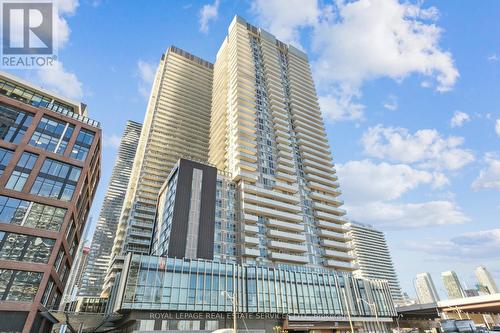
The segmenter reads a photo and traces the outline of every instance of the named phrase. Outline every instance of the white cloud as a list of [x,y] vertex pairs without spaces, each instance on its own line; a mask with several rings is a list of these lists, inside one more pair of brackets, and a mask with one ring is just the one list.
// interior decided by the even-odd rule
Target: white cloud
[[300,0],[255,0],[252,5],[252,9],[257,15],[258,20],[260,24],[268,29],[279,39],[283,41],[294,45],[300,47],[300,28],[313,26],[317,24],[320,13],[317,1],[313,0],[306,1]]
[[465,122],[470,121],[470,116],[466,113],[459,111],[455,111],[451,120],[450,121],[450,126],[453,128],[457,127],[461,127]]
[[431,256],[439,258],[452,258],[460,260],[472,260],[477,264],[478,260],[485,259],[500,258],[500,229],[492,229],[466,233],[447,240],[419,242],[410,242],[408,245],[410,249],[421,251]]
[[372,202],[360,205],[354,205],[346,204],[346,208],[351,216],[356,220],[365,221],[387,228],[418,228],[442,225],[462,224],[470,220],[455,203],[448,201],[430,201],[421,203],[400,203]]
[[390,164],[385,162],[377,164],[369,160],[362,160],[360,161],[351,161],[337,166],[339,176],[342,183],[343,192],[345,196],[346,202],[355,203],[392,200],[400,198],[403,194],[424,184],[430,184],[434,187],[440,187],[448,183],[447,177],[440,173],[431,173],[427,171],[417,170],[405,164]]
[[384,102],[383,107],[389,110],[393,111],[397,110],[399,106],[398,103],[398,97],[392,94],[388,96],[386,101]]
[[140,59],[139,59],[137,63],[137,74],[139,78],[139,85],[138,90],[141,95],[146,98],[149,98],[152,84],[154,80],[156,73],[156,63],[149,63]]
[[329,95],[319,96],[319,101],[320,107],[324,116],[328,121],[332,122],[348,120],[359,121],[364,120],[363,108],[364,110],[365,106],[361,104],[354,103],[351,98],[344,94],[339,95]]
[[209,29],[209,25],[210,21],[214,21],[217,19],[218,15],[218,11],[220,3],[220,0],[214,0],[216,1],[212,4],[207,4],[202,7],[199,13],[199,23],[200,27],[199,28],[200,32],[207,33],[208,33]]
[[365,153],[370,156],[393,161],[407,163],[416,163],[421,167],[430,168],[455,170],[461,168],[475,160],[474,154],[469,150],[461,148],[464,142],[463,137],[450,136],[446,138],[442,137],[440,133],[433,129],[425,129],[419,130],[412,134],[406,128],[388,127],[384,127],[380,124],[370,128],[363,134],[362,141]]
[[114,134],[111,135],[103,134],[103,147],[105,148],[118,149],[120,145],[121,139],[122,138],[118,135]]
[[476,189],[495,189],[500,190],[500,158],[496,158],[492,153],[486,154],[484,159],[487,167],[480,171],[479,176],[474,180],[472,184],[472,188]]
[[495,123],[495,131],[498,136],[500,136],[500,119],[497,119]]
[[62,48],[66,45],[69,40],[70,30],[69,26],[65,17],[74,15],[79,5],[79,0],[58,0],[56,1],[58,15],[55,18],[55,23],[57,31],[57,47]]
[[[326,115],[329,120],[357,120],[362,118],[363,106],[356,101],[361,95],[362,85],[367,81],[385,77],[400,81],[412,74],[418,74],[427,78],[426,82],[435,81],[436,90],[443,92],[452,89],[459,75],[455,67],[451,53],[442,50],[439,45],[442,31],[435,23],[439,13],[435,7],[422,8],[420,3],[400,2],[396,0],[379,0],[337,1],[335,5],[318,6],[318,1],[297,1],[297,3],[283,0],[254,0],[252,8],[261,24],[283,40],[298,44],[301,28],[312,28],[312,47],[318,58],[313,65],[320,93],[329,99],[338,98],[334,114],[340,117]],[[350,116],[354,109],[356,116]]]
[[487,60],[491,62],[495,62],[498,61],[498,57],[497,54],[494,53],[490,55],[487,58]]
[[78,100],[81,100],[83,96],[82,84],[74,73],[66,70],[61,62],[56,61],[52,67],[43,67],[36,72],[36,78],[44,88],[57,92],[66,97]]
[[441,173],[418,170],[404,164],[390,164],[383,162],[378,164],[368,160],[352,161],[338,165],[338,173],[342,186],[348,215],[356,220],[365,221],[387,228],[420,228],[434,225],[457,224],[464,223],[468,219],[456,204],[448,200],[443,200],[415,203],[402,203],[393,201],[401,198],[404,194],[424,185],[434,188],[441,187],[449,183],[447,177]]

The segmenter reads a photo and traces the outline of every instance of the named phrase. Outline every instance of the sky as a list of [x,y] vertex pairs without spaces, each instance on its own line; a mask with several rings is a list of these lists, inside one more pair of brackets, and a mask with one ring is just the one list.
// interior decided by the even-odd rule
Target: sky
[[96,221],[117,152],[120,136],[128,119],[142,122],[155,70],[162,53],[172,44],[212,62],[234,15],[238,14],[254,25],[264,28],[280,39],[302,49],[308,54],[349,218],[364,223],[372,224],[385,232],[403,290],[414,296],[413,279],[418,272],[430,272],[440,294],[446,298],[440,275],[442,271],[455,270],[467,288],[475,284],[473,269],[480,264],[486,266],[500,283],[500,24],[498,17],[500,1],[440,1],[356,0],[352,1],[304,0],[250,0],[162,1],[58,0],[59,51],[57,64],[51,70],[19,70],[11,72],[64,95],[87,103],[90,117],[101,122],[103,131],[103,160],[101,181],[91,213]]

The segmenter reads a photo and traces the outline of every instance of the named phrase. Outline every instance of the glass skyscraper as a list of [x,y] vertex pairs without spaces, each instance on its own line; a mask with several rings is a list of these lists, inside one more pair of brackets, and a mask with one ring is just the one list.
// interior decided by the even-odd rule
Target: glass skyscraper
[[103,202],[88,256],[87,262],[83,272],[81,285],[78,294],[82,296],[99,297],[101,293],[106,273],[109,266],[110,256],[116,231],[131,173],[138,142],[141,132],[142,124],[132,121],[127,121],[118,149],[117,156],[105,197]]

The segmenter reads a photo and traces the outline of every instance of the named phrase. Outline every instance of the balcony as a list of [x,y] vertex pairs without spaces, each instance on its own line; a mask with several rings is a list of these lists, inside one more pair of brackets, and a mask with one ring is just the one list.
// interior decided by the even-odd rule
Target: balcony
[[358,269],[358,265],[353,263],[340,261],[334,260],[327,260],[325,264],[327,265],[325,266],[333,267],[340,270],[352,271]]
[[313,155],[318,155],[318,154],[322,155],[326,155],[331,156],[331,152],[328,150],[322,149],[319,147],[312,147],[301,142],[302,143],[299,148],[300,148],[301,152],[305,152],[309,153]]
[[247,171],[254,172],[257,170],[257,166],[256,164],[252,162],[248,162],[243,160],[240,160],[238,163],[238,167],[242,169]]
[[250,145],[245,144],[241,145],[242,144],[238,145],[236,149],[240,152],[244,153],[248,155],[255,155],[257,154],[257,150],[255,148],[248,146]]
[[349,229],[342,224],[334,223],[326,221],[318,220],[318,226],[320,226],[322,228],[332,230],[337,232],[344,233],[348,231]]
[[297,180],[297,179],[296,175],[291,175],[283,172],[277,171],[279,172],[276,172],[275,176],[277,179],[281,179],[290,182],[296,182]]
[[255,173],[247,172],[249,171],[244,171],[241,169],[237,169],[235,173],[234,174],[233,180],[236,181],[243,179],[253,182],[257,181],[258,177]]
[[344,201],[335,197],[336,196],[321,193],[312,191],[310,194],[310,197],[319,201],[325,201],[332,204],[336,206],[339,206],[344,204]]
[[317,210],[319,210],[337,215],[342,216],[346,214],[346,210],[339,208],[335,206],[321,203],[313,201],[313,207]]
[[300,252],[302,253],[307,252],[307,248],[305,245],[299,244],[294,244],[286,242],[282,242],[272,240],[268,242],[268,247],[271,248],[275,248],[287,251],[296,252]]
[[256,163],[257,161],[257,156],[255,156],[255,155],[242,152],[238,152],[235,157],[237,158],[235,159],[239,159],[242,161],[250,162],[252,163]]
[[337,183],[336,182],[334,187],[324,185],[313,181],[309,181],[308,185],[311,189],[315,189],[316,190],[321,191],[335,195],[339,195],[338,188],[339,184]]
[[352,246],[348,243],[340,241],[329,240],[327,239],[322,239],[320,242],[321,245],[325,247],[330,248],[342,250],[346,250],[347,251],[352,249]]
[[344,241],[349,238],[348,237],[345,233],[341,233],[328,230],[320,229],[319,232],[319,236],[323,238],[333,239],[336,240]]
[[305,235],[301,234],[293,233],[282,231],[270,229],[267,233],[269,234],[267,235],[274,238],[285,239],[300,242],[304,242],[306,239]]
[[332,168],[327,171],[321,170],[317,168],[310,166],[305,165],[307,166],[304,166],[304,170],[306,174],[313,174],[320,177],[327,179],[336,181],[338,178],[335,172],[334,168]]
[[302,222],[302,216],[298,214],[294,214],[281,211],[265,207],[261,207],[256,205],[245,202],[242,203],[242,208],[245,213],[249,213],[266,216],[282,220],[287,220],[297,222]]
[[267,197],[273,199],[279,199],[282,201],[292,203],[298,203],[300,202],[300,198],[298,196],[294,196],[282,193],[272,190],[257,186],[244,183],[242,186],[243,191],[249,193],[256,193],[261,195],[262,196]]
[[243,215],[243,219],[245,222],[256,223],[258,222],[258,216],[252,215],[253,214],[248,214],[244,213]]
[[275,227],[279,229],[289,230],[293,231],[300,232],[304,231],[304,226],[303,224],[291,223],[277,220],[273,219],[269,219],[267,223],[270,226]]
[[278,143],[277,146],[278,149],[281,153],[281,151],[285,151],[291,155],[292,155],[292,148],[287,144],[282,144]]
[[[301,154],[303,158],[304,164],[305,165],[310,165],[314,167],[318,166],[324,168],[326,172],[327,171],[331,170],[333,168],[333,164],[331,160],[331,156],[326,154],[313,154],[306,152],[302,152]],[[312,164],[315,163],[315,165]]]
[[278,164],[277,170],[280,171],[286,172],[286,173],[295,175],[295,168],[293,167],[289,167],[285,165],[281,164]]
[[243,243],[247,244],[258,245],[259,243],[259,239],[256,237],[248,236],[244,236],[243,239]]
[[259,249],[251,248],[245,248],[243,252],[244,257],[245,256],[254,257],[259,257],[260,255],[260,251]]
[[316,211],[315,214],[318,219],[322,220],[331,221],[337,223],[347,223],[348,221],[345,217],[325,212],[320,211]]
[[243,231],[248,234],[254,234],[258,233],[259,229],[257,226],[253,225],[251,225],[245,224],[243,227]]
[[295,255],[283,253],[273,252],[269,255],[272,260],[274,260],[299,263],[307,263],[309,262],[307,257],[300,255]]
[[298,191],[298,185],[289,185],[289,184],[284,182],[276,181],[273,187],[277,189],[293,193],[297,193]]
[[[292,168],[293,171],[295,165],[293,159],[286,157],[281,157],[279,156],[277,160],[278,164],[286,167]],[[278,168],[279,170],[279,167]]]
[[280,149],[278,152],[278,156],[281,157],[287,158],[291,160],[293,160],[294,156],[290,151],[285,150],[281,150],[280,148],[277,149]]
[[243,192],[242,195],[243,201],[253,203],[255,204],[278,208],[285,211],[296,213],[301,211],[301,207],[296,204],[291,204],[283,202],[277,200],[264,197],[257,196],[253,194],[247,192]]
[[330,250],[326,249],[328,250],[325,250],[325,257],[333,258],[343,260],[354,260],[355,258],[355,257],[342,251]]
[[339,187],[339,183],[338,182],[328,178],[310,173],[305,173],[305,177],[308,181],[313,182],[320,184],[324,186],[327,186],[331,188],[335,188]]

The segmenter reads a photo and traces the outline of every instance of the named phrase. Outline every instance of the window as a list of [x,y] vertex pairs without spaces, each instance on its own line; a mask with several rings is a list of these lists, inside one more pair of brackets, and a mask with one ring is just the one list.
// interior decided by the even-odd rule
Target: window
[[139,323],[139,330],[144,331],[153,331],[154,329],[155,320],[140,320]]
[[62,200],[67,201],[71,200],[81,172],[81,168],[55,160],[50,159],[46,159],[34,183],[30,193]]
[[51,239],[8,232],[0,232],[0,259],[40,263],[47,263],[49,259],[55,240]]
[[30,140],[29,144],[35,147],[60,154],[64,154],[66,148],[74,129],[74,125],[44,116],[40,121]]
[[38,155],[27,152],[24,152],[15,167],[6,185],[6,188],[18,191],[22,190],[27,180],[38,157]]
[[75,143],[71,152],[70,157],[83,161],[86,159],[94,138],[94,133],[85,129],[81,129],[78,135]]
[[43,273],[38,272],[24,271],[5,269],[0,269],[0,300],[3,300],[32,302],[36,295]]
[[22,226],[39,229],[54,231],[59,231],[63,223],[66,212],[66,209],[51,206],[13,198],[5,196],[0,196],[0,223],[21,225]]
[[9,142],[17,144],[21,141],[25,134],[28,127],[31,123],[33,118],[32,114],[25,112],[12,108],[0,103],[0,139]]
[[11,158],[12,158],[13,152],[11,151],[0,147],[0,176],[2,175]]

